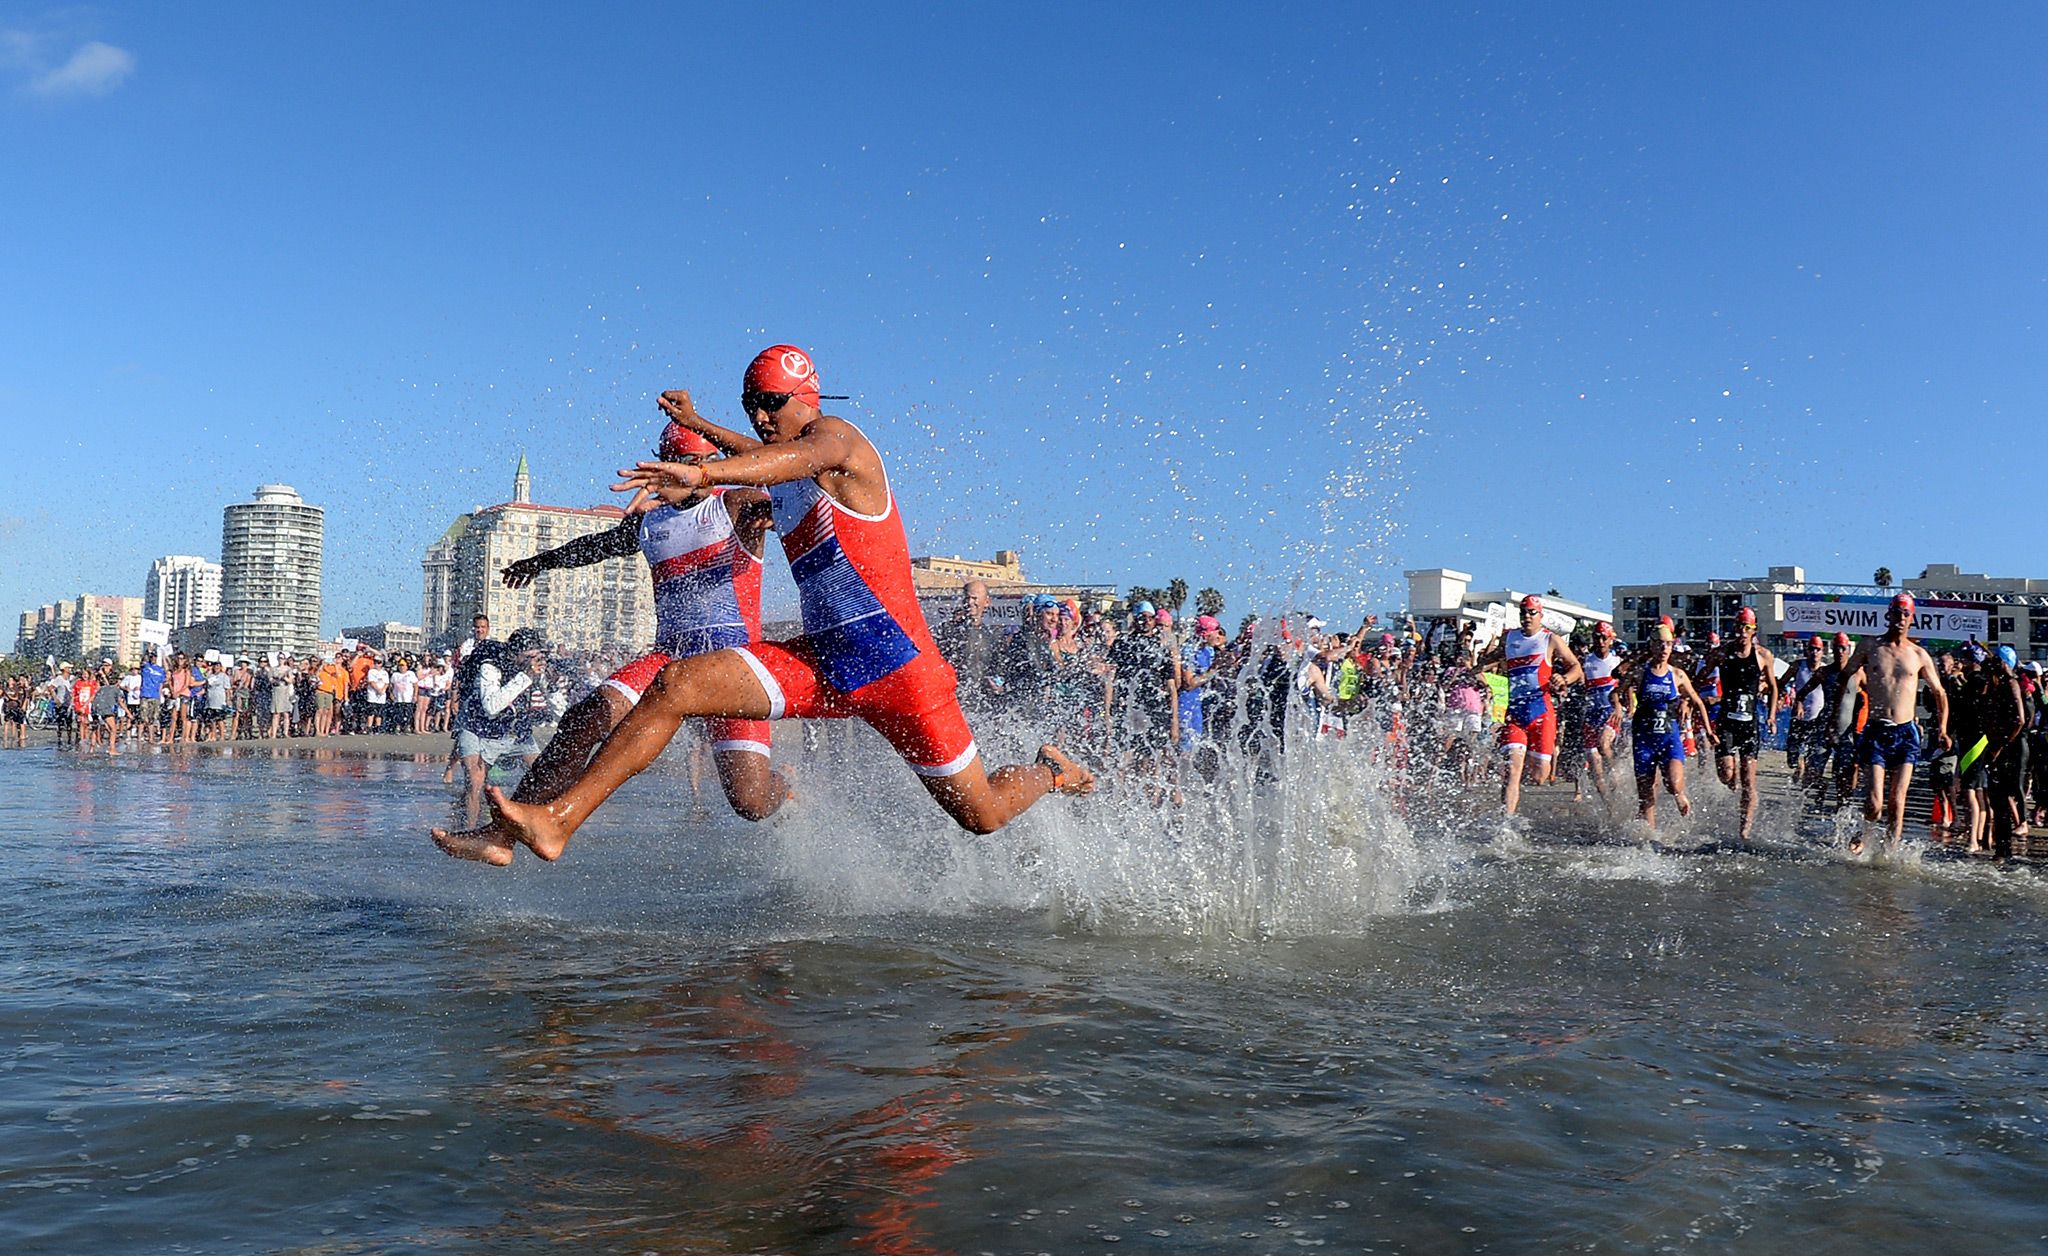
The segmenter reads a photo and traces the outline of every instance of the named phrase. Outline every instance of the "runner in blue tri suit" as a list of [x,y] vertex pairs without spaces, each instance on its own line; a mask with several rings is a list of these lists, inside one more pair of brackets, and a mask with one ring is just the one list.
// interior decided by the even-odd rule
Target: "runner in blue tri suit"
[[1641,819],[1652,828],[1656,828],[1656,785],[1661,765],[1667,791],[1674,797],[1681,817],[1690,814],[1691,804],[1685,788],[1685,751],[1680,716],[1687,707],[1697,712],[1699,724],[1711,742],[1715,733],[1706,718],[1706,707],[1687,674],[1672,665],[1674,634],[1670,624],[1660,624],[1645,665],[1635,678],[1632,730],[1633,753]]

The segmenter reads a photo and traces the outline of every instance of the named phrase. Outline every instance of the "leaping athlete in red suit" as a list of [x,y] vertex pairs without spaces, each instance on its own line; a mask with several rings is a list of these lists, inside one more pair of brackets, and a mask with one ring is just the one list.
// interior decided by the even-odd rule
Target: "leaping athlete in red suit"
[[712,485],[766,487],[798,590],[804,632],[794,640],[724,649],[667,663],[578,779],[548,803],[515,803],[493,789],[493,840],[521,842],[551,860],[602,801],[656,758],[685,718],[861,718],[889,741],[941,807],[964,828],[983,835],[1003,826],[1049,792],[1087,793],[1094,778],[1053,746],[1042,747],[1036,763],[986,771],[956,697],[954,671],[937,650],[915,597],[905,533],[879,452],[854,425],[821,412],[818,376],[807,353],[779,344],[759,354],[746,372],[741,401],[760,440],[719,427],[698,415],[687,392],[665,393],[660,404],[671,419],[725,449],[729,456],[712,463],[641,462],[613,487],[683,503]]

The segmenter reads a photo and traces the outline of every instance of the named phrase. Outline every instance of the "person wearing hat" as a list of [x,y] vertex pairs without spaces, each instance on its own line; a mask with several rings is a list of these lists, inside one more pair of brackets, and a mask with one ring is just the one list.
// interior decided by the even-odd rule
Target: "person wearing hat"
[[1632,670],[1629,680],[1632,710],[1631,741],[1641,820],[1654,829],[1657,823],[1656,795],[1660,775],[1681,816],[1690,815],[1691,805],[1685,782],[1685,736],[1683,729],[1688,712],[1696,712],[1711,741],[1711,724],[1705,720],[1705,705],[1686,672],[1673,662],[1676,643],[1674,627],[1667,621],[1659,624],[1642,665]]
[[1163,797],[1162,782],[1165,766],[1176,742],[1175,697],[1178,664],[1163,628],[1159,610],[1146,600],[1133,606],[1133,629],[1117,638],[1105,656],[1109,667],[1105,688],[1111,744],[1128,747],[1133,757],[1132,766],[1155,801]]
[[1983,670],[1982,703],[1989,813],[1985,831],[1969,846],[1969,854],[1989,854],[2014,838],[2025,839],[2029,833],[2023,806],[2027,777],[2028,748],[2025,736],[2028,719],[2024,694],[2017,675],[2017,653],[2010,645],[2000,645],[1988,652]]
[[58,664],[50,679],[43,684],[42,691],[50,705],[51,716],[57,728],[57,741],[60,748],[76,741],[76,729],[72,717],[72,692],[75,686],[72,663],[66,661]]
[[1518,606],[1519,625],[1506,631],[1501,640],[1481,658],[1481,668],[1504,672],[1509,684],[1508,710],[1500,734],[1500,750],[1506,757],[1502,788],[1505,813],[1512,819],[1517,813],[1525,768],[1533,766],[1534,784],[1547,784],[1551,778],[1557,744],[1558,716],[1555,692],[1580,681],[1583,669],[1565,641],[1543,627],[1544,602],[1534,594],[1524,597]]
[[1220,623],[1214,616],[1204,614],[1196,617],[1194,634],[1180,647],[1176,691],[1178,737],[1176,746],[1183,755],[1192,755],[1207,734],[1207,703],[1209,696],[1209,687],[1216,675],[1218,660],[1227,641]]
[[2029,660],[2020,664],[2020,680],[2029,718],[2028,744],[2029,792],[2032,801],[2027,810],[2029,825],[2042,823],[2041,807],[2048,802],[2048,729],[2044,729],[2043,700],[2048,694],[2043,687],[2043,669],[2039,662]]
[[1019,631],[1010,638],[999,668],[1005,702],[1011,709],[1032,717],[1043,716],[1052,696],[1052,687],[1058,664],[1056,645],[1060,635],[1059,603],[1049,595],[1029,595],[1022,608],[1023,618]]
[[1092,792],[1094,775],[1048,742],[1032,762],[988,770],[958,700],[956,675],[933,641],[915,590],[904,522],[879,450],[854,424],[822,411],[817,369],[809,354],[788,343],[758,353],[743,378],[740,402],[756,432],[749,438],[697,416],[685,391],[663,393],[666,412],[731,455],[703,463],[649,461],[624,471],[614,490],[649,493],[673,505],[715,486],[768,488],[775,525],[797,588],[804,631],[790,640],[732,647],[671,661],[568,789],[548,804],[517,804],[494,795],[493,839],[527,845],[546,858],[556,857],[590,813],[661,754],[684,718],[703,716],[742,719],[861,719],[892,746],[937,805],[970,833],[992,834],[1050,793]]
[[541,752],[533,734],[541,712],[536,706],[536,696],[544,697],[546,641],[538,629],[520,628],[502,643],[490,640],[481,641],[470,655],[456,738],[466,777],[464,811],[473,829],[480,814],[489,770],[504,758],[518,757],[529,769]]
[[1757,639],[1757,618],[1754,609],[1745,605],[1737,611],[1733,642],[1716,646],[1708,654],[1702,669],[1715,677],[1720,691],[1719,704],[1709,703],[1715,721],[1717,774],[1724,785],[1741,791],[1741,812],[1738,837],[1747,841],[1753,828],[1758,797],[1756,775],[1764,725],[1773,718],[1778,698],[1774,657]]
[[1802,645],[1800,656],[1786,672],[1786,704],[1792,714],[1786,738],[1787,767],[1795,786],[1810,781],[1814,771],[1814,759],[1825,759],[1825,739],[1822,720],[1828,700],[1818,685],[1810,685],[1826,668],[1825,645],[1821,635],[1815,633],[1807,636]]
[[1615,634],[1611,623],[1601,619],[1593,625],[1591,648],[1581,662],[1585,680],[1585,703],[1583,729],[1583,745],[1588,773],[1604,806],[1611,804],[1610,775],[1613,765],[1614,743],[1619,731],[1619,717],[1615,699],[1619,692],[1623,661],[1615,646]]
[[1915,714],[1923,685],[1934,709],[1937,746],[1944,749],[1949,745],[1950,699],[1929,653],[1910,637],[1917,609],[1910,593],[1899,593],[1887,609],[1887,630],[1882,636],[1865,642],[1850,660],[1846,681],[1867,691],[1870,714],[1857,746],[1857,762],[1870,776],[1864,811],[1864,825],[1847,847],[1851,856],[1864,854],[1869,828],[1882,820],[1885,825],[1885,854],[1895,854],[1902,839],[1907,791],[1922,746]]
[[[1825,806],[1828,778],[1827,766],[1832,762],[1837,789],[1837,806],[1845,805],[1853,795],[1857,773],[1855,750],[1859,730],[1854,717],[1863,703],[1863,696],[1847,687],[1848,670],[1856,643],[1846,632],[1835,633],[1831,661],[1796,686],[1793,701],[1802,701],[1816,691],[1824,698],[1815,735],[1819,740],[1816,748],[1809,749],[1805,756],[1808,766],[1807,781],[1814,792],[1814,805]],[[1838,719],[1846,699],[1850,716]]]

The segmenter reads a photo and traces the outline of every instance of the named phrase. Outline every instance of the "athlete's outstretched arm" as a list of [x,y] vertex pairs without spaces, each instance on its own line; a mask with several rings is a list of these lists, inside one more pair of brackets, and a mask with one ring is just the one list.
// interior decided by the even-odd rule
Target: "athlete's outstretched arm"
[[646,491],[672,503],[686,499],[694,492],[713,485],[765,487],[810,478],[844,468],[857,449],[852,427],[839,420],[820,419],[791,441],[760,445],[753,450],[705,464],[639,462],[634,468],[621,471],[621,480],[613,485],[614,491]]
[[575,539],[563,545],[511,563],[502,572],[503,583],[510,588],[523,588],[543,571],[588,566],[616,557],[630,556],[640,550],[639,530],[644,506],[654,503],[651,494],[637,494],[628,508],[627,517],[615,528]]
[[670,390],[661,395],[657,402],[662,411],[678,424],[704,437],[728,455],[744,452],[759,447],[763,442],[756,438],[714,423],[697,413],[687,390]]

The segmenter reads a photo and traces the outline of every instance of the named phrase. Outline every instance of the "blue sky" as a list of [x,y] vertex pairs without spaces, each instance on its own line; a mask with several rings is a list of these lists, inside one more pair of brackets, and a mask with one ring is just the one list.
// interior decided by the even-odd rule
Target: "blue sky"
[[1752,574],[1784,561],[1840,581],[1935,563],[2042,576],[2027,470],[2048,405],[2048,112],[2042,87],[2048,8],[1856,6],[1602,6],[1560,15],[1519,6],[1358,6],[706,7],[378,6],[343,12],[0,6],[0,241],[0,612],[86,592],[137,593],[155,555],[218,552],[221,505],[283,480],[329,511],[326,627],[418,615],[420,551],[459,511],[503,498],[523,449],[542,500],[587,505],[655,432],[654,394],[688,386],[728,420],[746,359],[771,341],[802,343],[890,462],[916,551],[981,555],[1014,545],[1044,578],[1219,585],[1235,605],[1296,603],[1341,616],[1399,599],[1402,567],[1460,565],[1481,581],[1599,596],[1614,582]]

